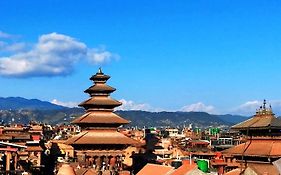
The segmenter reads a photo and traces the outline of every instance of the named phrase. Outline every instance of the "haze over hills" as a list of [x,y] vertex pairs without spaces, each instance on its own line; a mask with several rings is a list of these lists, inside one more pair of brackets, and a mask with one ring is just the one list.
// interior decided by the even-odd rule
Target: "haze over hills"
[[21,109],[38,110],[57,110],[66,109],[67,107],[56,105],[52,103],[46,101],[42,101],[37,99],[28,99],[20,97],[8,97],[6,98],[0,97],[0,109],[3,110],[17,110]]
[[[53,104],[49,102],[36,99],[27,99],[20,97],[9,97],[7,98],[0,98],[0,119],[7,123],[12,121],[12,117],[15,122],[27,123],[32,120],[54,124],[63,123],[67,123],[71,121],[76,117],[82,115],[85,109],[79,108],[70,108]],[[125,118],[131,121],[131,126],[137,126],[141,127],[146,126],[148,127],[153,126],[179,126],[188,125],[191,123],[199,127],[214,126],[218,126],[225,125],[230,126],[234,124],[243,121],[247,117],[243,116],[226,114],[228,115],[219,115],[209,114],[205,112],[159,112],[137,111],[115,111],[120,115]]]

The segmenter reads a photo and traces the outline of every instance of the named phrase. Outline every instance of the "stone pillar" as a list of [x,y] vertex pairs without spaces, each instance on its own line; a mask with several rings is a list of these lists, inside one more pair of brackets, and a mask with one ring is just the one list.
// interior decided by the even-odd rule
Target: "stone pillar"
[[100,156],[95,159],[96,169],[99,171],[101,169],[102,163],[101,157]]
[[118,172],[120,170],[122,170],[122,157],[120,156],[116,156],[116,160],[117,168]]
[[11,156],[11,152],[6,151],[8,152],[4,153],[6,154],[6,171],[10,171],[10,162]]
[[17,167],[17,161],[18,157],[16,152],[13,154],[15,154],[14,157],[14,168],[16,171]]
[[89,166],[92,167],[93,166],[94,158],[91,156],[90,155],[89,162]]
[[102,169],[103,171],[108,169],[108,165],[109,161],[107,156],[104,156],[102,162]]
[[116,156],[115,158],[114,156],[110,158],[109,163],[109,169],[110,171],[114,171],[115,170],[116,162]]
[[78,152],[77,155],[77,159],[79,163],[85,163],[85,154],[81,152]]

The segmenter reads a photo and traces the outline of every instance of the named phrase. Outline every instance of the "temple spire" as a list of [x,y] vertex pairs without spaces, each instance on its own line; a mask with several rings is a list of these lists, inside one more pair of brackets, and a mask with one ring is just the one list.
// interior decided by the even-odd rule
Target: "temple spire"
[[263,106],[263,110],[266,110],[266,100],[264,98]]
[[98,72],[98,74],[103,74],[101,67],[99,67]]
[[259,110],[256,111],[256,115],[259,115],[257,116],[261,115],[265,115],[269,114],[269,115],[273,114],[272,111],[271,103],[267,109],[266,102],[266,101],[264,98],[263,105],[260,106]]

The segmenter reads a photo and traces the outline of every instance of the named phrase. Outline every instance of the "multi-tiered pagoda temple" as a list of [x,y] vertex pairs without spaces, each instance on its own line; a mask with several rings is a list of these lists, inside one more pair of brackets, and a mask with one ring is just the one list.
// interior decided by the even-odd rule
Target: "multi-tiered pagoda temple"
[[111,169],[116,168],[117,165],[121,167],[122,161],[122,156],[124,156],[124,151],[127,146],[137,143],[136,141],[126,136],[118,131],[118,127],[125,124],[128,124],[129,122],[121,117],[114,113],[114,108],[120,106],[122,103],[114,99],[110,98],[110,94],[116,90],[116,89],[107,85],[106,82],[110,77],[110,76],[104,74],[100,68],[97,73],[90,78],[90,80],[94,81],[94,85],[88,88],[85,92],[89,94],[90,98],[78,105],[86,109],[86,113],[80,117],[71,122],[80,126],[82,131],[78,134],[72,137],[66,141],[66,144],[73,145],[78,162],[89,162],[98,170],[103,169],[107,169],[109,164]]

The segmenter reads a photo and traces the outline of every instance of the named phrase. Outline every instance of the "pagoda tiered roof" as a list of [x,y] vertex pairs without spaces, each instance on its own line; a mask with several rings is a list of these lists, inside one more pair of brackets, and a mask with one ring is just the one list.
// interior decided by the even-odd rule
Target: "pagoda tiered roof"
[[84,92],[89,94],[90,98],[78,105],[82,107],[83,107],[87,110],[85,114],[78,118],[73,121],[72,123],[80,125],[80,124],[84,126],[86,123],[90,128],[91,124],[118,124],[117,126],[130,123],[125,119],[124,119],[113,112],[114,108],[119,106],[123,104],[122,103],[110,97],[110,93],[114,92],[116,89],[112,87],[107,85],[106,82],[110,77],[110,76],[104,74],[100,68],[99,71],[89,79],[93,81],[94,81],[94,85],[91,86],[91,87],[84,91]]
[[83,145],[94,144],[98,144],[105,145],[103,144],[118,145],[116,144],[124,145],[128,145],[135,144],[138,142],[136,141],[113,129],[113,130],[108,129],[102,130],[104,129],[96,129],[94,130],[85,130],[66,141],[66,144],[75,145]]
[[121,105],[122,105],[122,103],[109,97],[105,96],[94,96],[96,97],[92,97],[88,99],[80,104],[78,105],[84,107],[85,109],[98,108],[112,109]]
[[90,87],[86,90],[84,91],[85,93],[94,94],[94,93],[97,94],[102,93],[106,93],[106,94],[114,92],[116,89],[112,87],[105,84],[96,84]]
[[275,116],[273,112],[272,111],[271,106],[268,108],[266,108],[266,102],[264,99],[264,104],[257,110],[255,115],[251,118],[247,120],[237,124],[231,127],[231,129],[238,130],[247,130],[268,129],[281,129],[281,120]]
[[85,113],[85,114],[71,122],[74,124],[85,123],[103,123],[118,124],[120,125],[127,124],[130,122],[126,120],[114,113],[109,111],[102,111],[104,112],[96,111],[92,111]]
[[[81,145],[88,146],[86,145],[102,145],[104,149],[108,148],[112,149],[112,145],[117,145],[115,149],[120,149],[120,145],[122,145],[121,148],[126,148],[123,146],[128,145],[137,144],[138,142],[126,136],[122,133],[118,132],[117,128],[121,125],[128,124],[129,121],[119,116],[113,112],[114,108],[121,105],[122,103],[114,99],[110,98],[110,93],[114,92],[115,88],[106,85],[106,81],[111,77],[106,75],[100,69],[97,73],[90,78],[90,80],[94,81],[94,85],[93,85],[84,92],[89,94],[90,98],[79,105],[86,109],[86,113],[78,118],[77,118],[71,123],[81,126],[82,132],[68,139],[65,143],[74,146],[78,149],[82,149]],[[96,146],[96,148],[101,148],[98,146]]]

